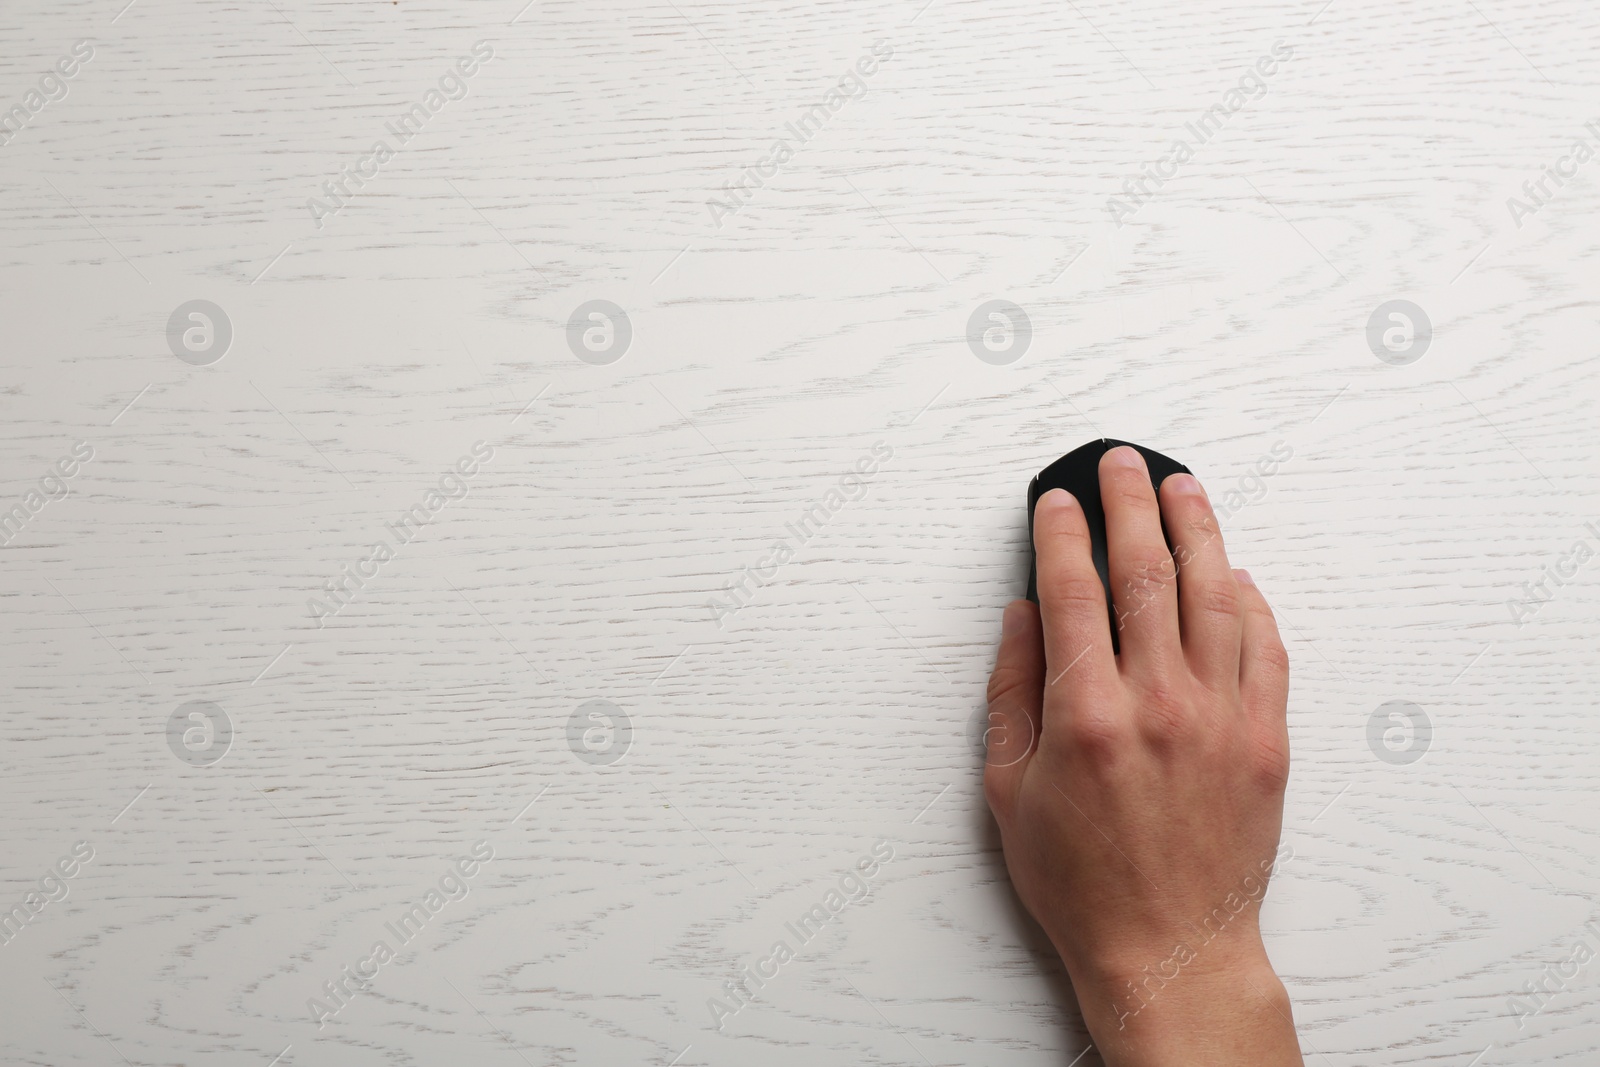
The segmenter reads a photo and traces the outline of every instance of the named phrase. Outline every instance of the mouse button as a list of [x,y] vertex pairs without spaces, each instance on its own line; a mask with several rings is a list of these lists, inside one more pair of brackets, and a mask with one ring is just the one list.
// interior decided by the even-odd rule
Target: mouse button
[[1036,504],[1038,499],[1052,489],[1061,488],[1071,493],[1085,507],[1098,504],[1098,463],[1105,449],[1105,443],[1097,439],[1067,454],[1044,468],[1035,478],[1036,491],[1030,491],[1030,505]]
[[1151,476],[1152,485],[1158,489],[1162,482],[1169,476],[1179,473],[1192,473],[1188,467],[1171,458],[1153,450],[1135,445],[1145,460],[1147,468]]

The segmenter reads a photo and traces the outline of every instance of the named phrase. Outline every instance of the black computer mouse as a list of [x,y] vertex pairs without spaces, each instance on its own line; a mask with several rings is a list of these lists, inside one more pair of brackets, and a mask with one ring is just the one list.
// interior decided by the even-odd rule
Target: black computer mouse
[[[1031,551],[1033,528],[1033,511],[1040,497],[1053,488],[1065,489],[1076,498],[1084,512],[1091,538],[1093,560],[1105,591],[1114,653],[1120,649],[1109,577],[1105,517],[1099,486],[1098,469],[1102,455],[1113,448],[1128,445],[1138,450],[1146,462],[1153,486],[1158,491],[1164,478],[1177,473],[1192,473],[1186,466],[1158,452],[1130,442],[1108,439],[1095,439],[1070,452],[1045,468],[1031,481],[1028,492],[1029,539]],[[1027,598],[1037,604],[1037,555],[1032,552]]]

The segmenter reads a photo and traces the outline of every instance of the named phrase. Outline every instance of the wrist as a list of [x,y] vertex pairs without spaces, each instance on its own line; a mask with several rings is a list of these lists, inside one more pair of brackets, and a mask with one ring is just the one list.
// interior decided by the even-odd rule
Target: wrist
[[1187,945],[1133,965],[1125,960],[1092,967],[1068,967],[1086,1024],[1108,1067],[1163,1067],[1175,1063],[1232,1067],[1241,1062],[1270,1066],[1301,1064],[1288,993],[1270,963],[1260,939],[1253,932],[1226,945],[1217,944],[1186,952]]
[[1133,1007],[1156,1000],[1165,993],[1180,994],[1185,986],[1202,986],[1226,974],[1254,975],[1273,971],[1254,916],[1245,915],[1225,928],[1208,924],[1199,928],[1190,923],[1174,924],[1163,933],[1146,934],[1109,945],[1086,946],[1052,934],[1051,938],[1077,986],[1095,991],[1105,1002],[1130,1000]]

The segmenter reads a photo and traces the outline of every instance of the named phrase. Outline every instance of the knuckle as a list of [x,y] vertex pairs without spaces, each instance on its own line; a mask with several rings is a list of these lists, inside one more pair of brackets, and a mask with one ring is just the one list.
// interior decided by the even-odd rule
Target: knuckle
[[1071,547],[1080,543],[1087,544],[1089,540],[1089,533],[1083,521],[1073,513],[1079,509],[1056,511],[1052,518],[1046,518],[1042,513],[1036,521],[1035,534],[1042,533],[1045,537],[1066,547]]
[[1108,484],[1114,499],[1121,505],[1132,508],[1149,509],[1156,507],[1156,498],[1148,474],[1140,470],[1117,467],[1110,472],[1109,484],[1106,481],[1105,472],[1102,472],[1102,487]]
[[1176,562],[1170,553],[1144,550],[1124,554],[1123,566],[1127,582],[1169,584],[1175,581],[1177,572]]
[[1144,736],[1154,741],[1169,742],[1192,736],[1200,722],[1193,701],[1187,699],[1175,689],[1165,684],[1155,684],[1146,688],[1141,699],[1139,711],[1139,727]]
[[1176,569],[1170,556],[1164,557],[1150,555],[1125,561],[1122,567],[1123,573],[1119,585],[1122,591],[1118,599],[1119,603],[1135,604],[1145,599],[1163,596],[1174,584],[1176,579]]
[[1064,514],[1057,513],[1053,518],[1042,518],[1036,521],[1034,532],[1035,546],[1048,554],[1049,558],[1071,558],[1089,553],[1091,545],[1089,533],[1083,521],[1070,513]]
[[1020,690],[1024,682],[1024,673],[1018,668],[1011,666],[997,666],[992,673],[987,686],[986,701],[991,705]]
[[1290,662],[1286,649],[1280,640],[1275,638],[1257,643],[1252,650],[1255,666],[1264,673],[1275,678],[1287,678],[1290,670]]
[[1104,591],[1097,575],[1065,572],[1056,572],[1041,581],[1041,600],[1060,607],[1084,608],[1092,606],[1104,611]]
[[1252,738],[1251,750],[1248,754],[1249,764],[1259,784],[1268,791],[1282,793],[1286,788],[1290,772],[1291,759],[1287,737],[1280,734],[1261,733]]
[[1129,731],[1119,719],[1102,711],[1079,709],[1067,721],[1064,731],[1071,746],[1087,756],[1105,756],[1120,750],[1127,742]]
[[1204,615],[1232,619],[1239,616],[1242,605],[1241,597],[1237,586],[1232,580],[1192,581],[1186,593],[1194,607]]
[[983,781],[984,794],[988,805],[997,820],[1003,820],[1009,817],[1013,800],[1010,783],[997,767],[986,766]]
[[1213,512],[1209,506],[1201,502],[1194,513],[1188,517],[1185,523],[1186,528],[1198,544],[1206,544],[1220,537],[1220,528]]

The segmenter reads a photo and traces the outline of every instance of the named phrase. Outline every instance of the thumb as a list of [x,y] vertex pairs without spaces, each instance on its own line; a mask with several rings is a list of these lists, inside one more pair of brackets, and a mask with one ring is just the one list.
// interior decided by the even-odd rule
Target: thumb
[[985,792],[992,810],[1001,821],[1007,818],[1028,760],[1036,747],[1041,730],[1045,660],[1042,629],[1038,607],[1030,601],[1018,600],[1008,604],[1003,619],[1002,638],[987,693],[988,703],[985,766]]

